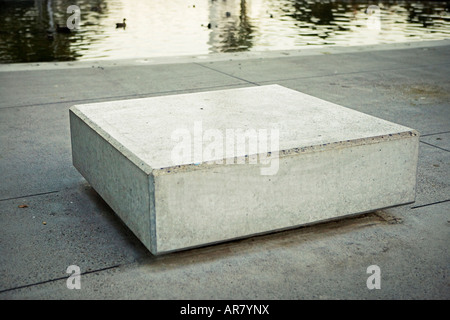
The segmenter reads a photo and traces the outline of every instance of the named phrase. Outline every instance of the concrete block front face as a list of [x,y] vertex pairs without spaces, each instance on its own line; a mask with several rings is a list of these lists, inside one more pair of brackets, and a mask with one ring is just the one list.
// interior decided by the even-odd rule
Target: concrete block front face
[[419,135],[415,130],[377,118],[276,85],[265,86],[72,106],[70,112],[73,164],[84,177],[153,254],[175,251],[284,229],[413,202],[415,198]]

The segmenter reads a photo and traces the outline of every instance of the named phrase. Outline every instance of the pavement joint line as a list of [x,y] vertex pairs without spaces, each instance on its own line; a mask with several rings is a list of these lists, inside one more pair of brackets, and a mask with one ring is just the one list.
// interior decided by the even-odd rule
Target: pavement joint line
[[[30,284],[24,285],[19,286],[11,288],[0,290],[0,294],[11,291],[27,288],[44,284],[58,281],[67,279],[71,276],[70,275],[68,276],[60,277],[46,280]],[[94,270],[92,270],[80,273],[80,276],[98,272],[106,271],[120,267],[122,265],[114,265],[112,266]]]
[[421,135],[421,137],[425,137],[434,135],[445,134],[450,133],[450,131],[443,131],[445,132],[441,132],[435,133],[425,134]]
[[423,141],[420,141],[420,142],[433,147],[440,149],[447,152],[450,152],[450,150],[448,150],[444,148],[428,143]]
[[162,94],[175,93],[173,94],[195,90],[205,90],[219,88],[239,86],[242,86],[242,84],[229,84],[227,85],[219,85],[215,86],[186,89],[181,89],[165,91],[137,94],[131,94],[127,95],[106,97],[94,98],[81,99],[77,100],[59,101],[43,103],[23,105],[10,106],[4,107],[0,107],[0,111],[3,109],[19,108],[23,108],[40,106],[60,104],[70,103],[101,102],[104,100],[109,101],[113,99],[117,99],[130,98],[130,99],[137,98],[142,98],[151,97]]
[[433,205],[438,204],[444,203],[446,202],[450,202],[450,199],[446,199],[448,200],[444,200],[431,203],[427,204],[420,205],[411,207],[411,209],[415,209],[424,207]]
[[310,79],[326,77],[337,76],[351,75],[355,74],[368,73],[374,73],[388,71],[394,71],[407,70],[416,68],[420,68],[432,66],[446,65],[450,63],[440,63],[442,64],[423,65],[393,69],[392,68],[386,69],[368,70],[349,72],[335,73],[322,75],[310,76],[301,77],[289,78],[273,80],[264,80],[260,81],[261,84],[266,83],[268,83],[276,81],[287,81],[303,79]]
[[57,193],[61,191],[49,191],[51,192],[46,192],[34,194],[27,195],[14,197],[2,199],[0,199],[0,202],[5,201],[18,199],[25,198],[33,197],[38,196],[50,194]]
[[228,76],[239,80],[244,81],[251,84],[258,86],[260,86],[260,84],[235,76],[219,70],[212,68],[201,63],[194,62],[194,64],[198,65],[200,66],[211,70]]

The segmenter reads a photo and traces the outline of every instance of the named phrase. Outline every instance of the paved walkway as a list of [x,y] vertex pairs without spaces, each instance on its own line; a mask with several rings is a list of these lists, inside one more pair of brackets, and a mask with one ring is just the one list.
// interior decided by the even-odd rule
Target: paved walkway
[[[118,61],[0,65],[0,299],[354,299],[449,299],[450,158],[450,40],[404,44],[346,48],[326,47],[295,51],[230,54],[191,57],[139,59]],[[416,129],[421,133],[418,175],[417,198],[415,203],[353,218],[157,257],[149,253],[72,166],[71,159],[68,108],[74,104],[263,85],[278,84],[360,111]],[[81,290],[68,290],[66,268],[71,265],[80,266],[81,274]],[[370,265],[379,265],[381,272],[381,289],[369,290],[366,285]]]

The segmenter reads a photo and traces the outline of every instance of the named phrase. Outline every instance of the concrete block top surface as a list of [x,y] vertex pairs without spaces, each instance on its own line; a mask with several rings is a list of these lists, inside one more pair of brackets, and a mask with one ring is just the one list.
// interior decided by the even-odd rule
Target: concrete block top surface
[[[200,130],[201,137],[205,139],[203,134],[209,130],[220,131],[225,138],[227,130],[268,130],[277,129],[279,133],[279,151],[287,153],[301,150],[334,148],[347,144],[362,144],[400,137],[407,135],[419,135],[415,130],[328,102],[300,92],[277,85],[264,86],[164,96],[72,106],[70,110],[107,141],[148,174],[183,165],[194,165],[195,161],[176,161],[172,155],[173,149],[177,145],[180,134],[189,133],[193,144],[196,137],[196,131]],[[247,152],[236,150],[235,157],[245,157]],[[216,156],[212,155],[207,161],[221,160]]]

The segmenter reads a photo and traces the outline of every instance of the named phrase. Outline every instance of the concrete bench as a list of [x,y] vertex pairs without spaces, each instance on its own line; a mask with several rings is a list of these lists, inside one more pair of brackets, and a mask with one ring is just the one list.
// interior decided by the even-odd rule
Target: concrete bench
[[260,234],[413,202],[415,198],[419,135],[415,130],[371,116],[277,85],[264,86],[81,105],[70,107],[70,118],[73,164],[98,193],[153,254],[158,254]]

